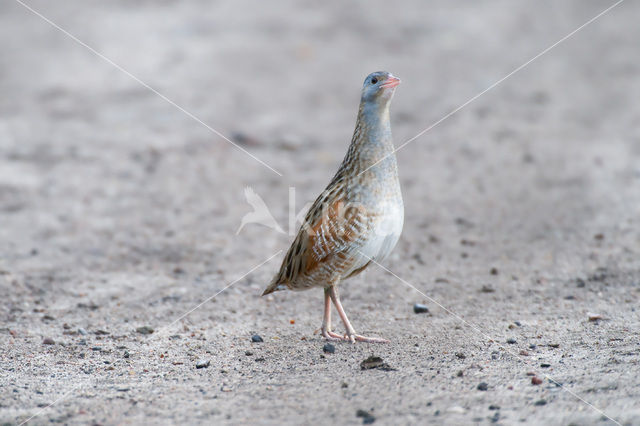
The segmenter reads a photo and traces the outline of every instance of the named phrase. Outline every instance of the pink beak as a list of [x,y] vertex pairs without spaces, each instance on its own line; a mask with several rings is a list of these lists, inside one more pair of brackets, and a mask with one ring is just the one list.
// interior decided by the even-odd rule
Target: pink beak
[[380,87],[385,88],[394,88],[400,84],[401,80],[393,75],[389,75],[389,76],[385,81]]

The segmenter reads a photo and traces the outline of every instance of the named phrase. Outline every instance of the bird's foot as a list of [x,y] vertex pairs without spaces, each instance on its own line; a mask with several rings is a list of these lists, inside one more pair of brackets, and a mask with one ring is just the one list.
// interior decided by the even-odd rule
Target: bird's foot
[[345,340],[345,337],[329,330],[322,330],[321,333],[324,338],[328,340]]
[[370,337],[359,335],[354,333],[349,335],[348,334],[344,336],[345,339],[350,341],[353,343],[357,342],[356,341],[360,342],[371,343],[390,343],[390,341],[386,339],[374,337]]

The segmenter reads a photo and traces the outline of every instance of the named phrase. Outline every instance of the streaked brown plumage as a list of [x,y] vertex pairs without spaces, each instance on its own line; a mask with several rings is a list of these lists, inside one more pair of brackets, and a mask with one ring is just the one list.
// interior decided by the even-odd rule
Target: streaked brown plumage
[[[326,339],[344,339],[352,341],[387,342],[383,339],[365,337],[356,334],[342,307],[336,287],[343,280],[358,274],[374,261],[380,262],[391,252],[399,237],[402,229],[404,212],[389,119],[389,105],[399,80],[387,72],[377,72],[369,75],[365,80],[354,134],[348,151],[338,171],[322,194],[317,198],[307,214],[303,224],[285,257],[279,271],[263,294],[268,294],[278,290],[302,290],[314,287],[323,287],[325,291],[325,305],[322,334]],[[346,333],[343,337],[331,331],[331,302],[332,300],[346,328]]]

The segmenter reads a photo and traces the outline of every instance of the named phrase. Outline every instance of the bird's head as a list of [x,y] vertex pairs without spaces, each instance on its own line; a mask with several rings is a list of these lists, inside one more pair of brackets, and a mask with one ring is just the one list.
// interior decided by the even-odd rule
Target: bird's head
[[393,96],[396,87],[400,84],[401,80],[390,73],[385,71],[378,71],[367,76],[364,82],[362,92],[362,102],[375,103],[381,106],[387,106]]

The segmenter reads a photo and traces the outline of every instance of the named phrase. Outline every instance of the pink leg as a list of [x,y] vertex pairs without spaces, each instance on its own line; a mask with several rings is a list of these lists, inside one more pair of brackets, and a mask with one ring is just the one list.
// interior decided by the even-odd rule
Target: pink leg
[[324,289],[324,313],[322,325],[321,329],[321,333],[323,337],[329,340],[340,340],[344,337],[336,333],[332,332],[331,327],[331,301],[329,289]]
[[[352,342],[359,341],[373,343],[389,343],[389,341],[385,339],[368,337],[356,334],[355,330],[348,319],[346,314],[341,304],[336,285],[329,287],[329,295],[335,306],[345,326],[346,332],[345,336],[343,338]],[[325,296],[327,292],[325,289]]]

